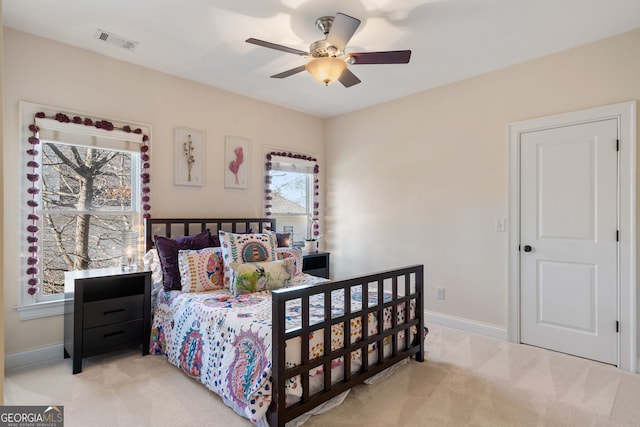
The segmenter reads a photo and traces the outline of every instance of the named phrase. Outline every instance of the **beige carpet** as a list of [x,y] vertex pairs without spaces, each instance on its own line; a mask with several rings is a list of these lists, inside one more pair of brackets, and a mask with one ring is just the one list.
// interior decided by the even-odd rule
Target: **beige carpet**
[[[425,363],[412,361],[400,367],[394,376],[378,384],[358,386],[352,390],[342,406],[308,420],[306,427],[351,426],[640,426],[640,375],[627,373],[610,366],[532,347],[512,344],[430,324]],[[160,356],[141,356],[138,349],[85,359],[82,374],[71,375],[71,360],[57,360],[41,366],[9,370],[5,378],[5,404],[10,405],[64,405],[66,427],[85,426],[251,426],[249,422],[224,406],[217,396],[183,374]]]

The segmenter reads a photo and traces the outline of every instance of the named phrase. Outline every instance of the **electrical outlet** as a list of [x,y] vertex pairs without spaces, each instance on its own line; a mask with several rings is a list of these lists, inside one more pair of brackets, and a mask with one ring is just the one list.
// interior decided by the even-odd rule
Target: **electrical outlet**
[[445,292],[444,288],[439,287],[437,288],[436,289],[436,299],[439,300],[444,300],[445,298]]

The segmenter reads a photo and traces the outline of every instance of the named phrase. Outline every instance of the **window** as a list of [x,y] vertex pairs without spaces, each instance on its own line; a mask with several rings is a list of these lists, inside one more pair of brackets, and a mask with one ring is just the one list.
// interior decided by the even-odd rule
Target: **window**
[[277,219],[277,223],[280,227],[280,231],[288,231],[292,233],[292,237],[294,244],[299,244],[311,235],[309,231],[310,204],[312,199],[311,194],[313,175],[308,173],[300,172],[291,172],[276,170],[270,171],[272,196],[272,215]]
[[41,234],[41,292],[43,296],[64,292],[64,271],[119,266],[130,234],[136,235],[140,225],[139,191],[137,183],[139,154],[122,150],[111,150],[66,143],[40,140],[42,144],[41,163],[41,181],[42,203],[37,215],[42,219]]
[[315,238],[319,236],[317,221],[318,213],[318,166],[314,158],[299,154],[271,152],[267,154],[266,199],[266,215],[277,218],[278,232],[291,232],[295,246],[301,246],[306,239]]
[[26,169],[25,192],[27,196],[24,215],[25,227],[24,249],[21,254],[21,265],[26,265],[26,291],[21,291],[23,305],[61,299],[64,292],[64,275],[66,271],[119,266],[138,258],[143,217],[149,217],[149,177],[148,128],[135,128],[106,121],[52,112],[50,108],[21,102],[21,121],[29,132],[23,131],[27,145],[25,161]]

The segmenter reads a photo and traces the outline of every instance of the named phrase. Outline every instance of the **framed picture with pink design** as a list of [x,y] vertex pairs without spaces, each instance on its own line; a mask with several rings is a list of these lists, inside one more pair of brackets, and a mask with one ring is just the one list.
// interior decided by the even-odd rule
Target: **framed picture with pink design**
[[245,138],[234,136],[225,136],[225,163],[224,167],[225,179],[225,188],[236,189],[249,189],[250,169],[251,140]]

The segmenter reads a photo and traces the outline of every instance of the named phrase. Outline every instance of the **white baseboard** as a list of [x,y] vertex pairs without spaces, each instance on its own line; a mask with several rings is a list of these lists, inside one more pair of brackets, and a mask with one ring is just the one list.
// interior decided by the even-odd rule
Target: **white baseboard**
[[506,329],[493,325],[444,314],[431,311],[425,311],[425,324],[428,328],[428,324],[431,323],[465,331],[471,333],[487,336],[506,341],[508,340],[508,334]]
[[[444,314],[430,311],[425,311],[425,326],[429,327],[429,323],[440,325],[480,335],[487,336],[506,341],[508,341],[508,333],[506,329],[498,327],[497,326]],[[640,374],[640,357],[638,357],[636,367],[637,374]]]
[[11,369],[39,364],[49,361],[63,358],[63,344],[62,343],[26,351],[5,356],[5,369]]

